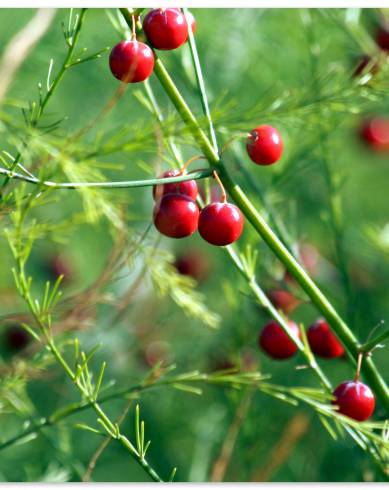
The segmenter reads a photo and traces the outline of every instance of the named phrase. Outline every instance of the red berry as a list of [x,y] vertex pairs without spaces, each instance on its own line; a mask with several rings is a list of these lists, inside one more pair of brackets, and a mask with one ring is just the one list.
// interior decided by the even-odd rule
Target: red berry
[[296,298],[293,294],[286,290],[283,290],[272,290],[268,292],[269,298],[275,307],[280,310],[287,314],[294,310],[301,302],[298,298]]
[[252,161],[257,164],[264,165],[269,165],[278,161],[282,155],[283,147],[283,143],[280,135],[276,129],[267,125],[261,125],[251,131],[247,141],[247,151]]
[[373,414],[375,406],[375,396],[369,387],[360,381],[347,381],[340,384],[333,393],[336,399],[333,403],[334,404],[338,405],[340,413],[358,421],[363,421],[368,419]]
[[379,27],[376,33],[375,39],[377,44],[382,50],[387,51],[389,52],[389,22],[387,22]]
[[131,83],[142,82],[150,76],[154,67],[154,55],[152,49],[145,44],[136,40],[129,41],[122,41],[113,48],[110,55],[109,63],[112,74],[118,79],[127,83]]
[[154,223],[159,232],[171,238],[183,238],[191,235],[197,230],[199,217],[199,210],[197,205],[190,197],[180,194],[164,194],[160,200],[156,202],[154,209]]
[[[170,183],[157,185],[153,187],[153,196],[154,200],[157,200],[165,194],[176,193],[186,195],[192,199],[196,200],[198,192],[197,184],[195,180],[190,180],[177,183]],[[172,177],[180,175],[180,171],[171,169],[171,170],[166,171],[158,178]]]
[[6,342],[9,349],[14,351],[18,351],[24,349],[30,342],[31,338],[25,329],[18,325],[13,325],[6,330],[5,337]]
[[244,222],[244,218],[238,207],[232,204],[218,202],[220,203],[212,203],[208,205],[201,211],[199,221],[199,232],[203,239],[214,245],[223,246],[233,243],[239,238],[243,230]]
[[326,321],[319,319],[314,324],[309,327],[307,334],[308,340],[311,348],[314,353],[321,357],[328,358],[334,358],[343,356],[344,352],[345,352],[343,347],[335,335],[330,328]]
[[189,276],[199,282],[205,280],[209,274],[210,266],[209,262],[204,254],[199,251],[195,250],[189,250],[183,254],[178,256],[174,264],[178,272],[183,275]]
[[[192,29],[193,35],[196,31],[197,27],[195,18],[193,15],[190,11],[187,11],[187,16],[189,20],[189,23]],[[182,9],[180,8],[176,8],[174,9],[182,13]]]
[[[286,359],[291,357],[296,353],[298,349],[296,345],[288,336],[281,326],[276,321],[270,321],[263,329],[259,337],[259,344],[263,351],[271,357],[275,359]],[[288,323],[291,333],[298,338],[300,337],[300,331],[297,325],[292,321],[288,321]]]
[[148,39],[154,48],[162,50],[172,50],[178,48],[187,41],[188,35],[188,28],[184,14],[175,8],[152,9],[146,16],[143,23],[143,29]]
[[361,132],[361,136],[366,144],[372,148],[377,151],[389,151],[389,118],[376,117],[367,121],[362,125]]

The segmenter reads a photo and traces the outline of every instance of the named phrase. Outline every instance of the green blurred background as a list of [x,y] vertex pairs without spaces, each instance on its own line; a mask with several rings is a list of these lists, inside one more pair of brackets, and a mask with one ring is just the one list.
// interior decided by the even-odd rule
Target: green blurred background
[[[367,115],[389,115],[389,94],[375,99],[356,87],[352,74],[365,45],[371,49],[371,37],[380,12],[372,11],[273,9],[191,9],[197,20],[196,39],[209,97],[221,141],[263,123],[275,124],[284,137],[285,151],[281,163],[267,169],[254,166],[245,154],[243,141],[226,150],[225,159],[238,181],[241,177],[235,159],[249,171],[286,227],[293,243],[310,243],[320,255],[315,277],[341,313],[352,319],[352,328],[363,341],[375,325],[388,317],[389,307],[387,299],[389,235],[388,208],[389,154],[375,152],[362,143],[356,130]],[[146,422],[146,434],[152,441],[148,457],[164,475],[176,465],[178,481],[209,481],[225,439],[240,410],[245,412],[224,481],[368,481],[381,478],[367,456],[348,438],[332,440],[313,413],[304,407],[294,407],[258,392],[251,396],[243,392],[206,386],[202,397],[167,388],[143,394],[141,401],[142,415]],[[168,297],[158,298],[147,277],[137,290],[128,310],[116,324],[111,324],[112,307],[99,304],[90,325],[75,333],[86,347],[102,342],[97,360],[109,360],[109,375],[119,387],[135,383],[148,373],[147,352],[162,349],[166,361],[175,362],[180,372],[198,369],[208,371],[234,363],[272,374],[275,384],[317,386],[309,370],[293,369],[304,362],[299,356],[283,363],[267,359],[257,348],[258,333],[268,319],[252,299],[223,251],[205,244],[197,235],[178,242],[163,237],[158,246],[180,257],[192,249],[207,263],[207,277],[196,286],[210,309],[222,316],[218,331],[187,315]],[[81,420],[93,424],[93,415],[84,412],[30,441],[2,451],[0,462],[1,481],[79,481],[101,439],[72,426]],[[82,224],[60,241],[49,238],[36,243],[28,270],[40,283],[51,277],[50,260],[60,255],[72,272],[72,280],[64,287],[67,295],[89,286],[100,272],[114,243],[105,221]],[[108,50],[101,58],[69,70],[50,103],[47,117],[67,116],[57,134],[72,134],[94,119],[119,86],[108,69]],[[43,416],[78,397],[55,364],[49,363],[36,379],[3,375],[2,394],[13,390],[24,406],[13,411],[0,399],[2,441],[19,431],[26,415]],[[67,21],[69,10],[59,9],[47,33],[24,62],[12,84],[4,111],[23,121],[16,103],[37,99],[37,82],[44,83],[50,59],[54,59],[54,73],[66,53],[60,24]],[[339,192],[344,214],[343,239],[352,286],[352,305],[345,297],[336,263],[333,232],[328,217],[329,196],[323,172],[323,158],[342,184]],[[131,85],[112,111],[85,138],[91,145],[99,132],[111,136],[125,124],[128,136],[151,126],[151,117],[134,95],[141,87]],[[121,166],[105,171],[111,180],[147,178],[155,174],[157,141],[153,133],[140,149],[97,156],[97,161]],[[148,479],[121,447],[113,443],[102,454],[93,473],[93,481],[142,481]],[[161,53],[162,60],[197,114],[201,115],[187,45],[175,51]],[[79,43],[93,53],[120,40],[103,9],[89,10]],[[151,189],[117,190],[128,211],[128,222],[134,233],[144,231],[152,212]],[[247,225],[241,244],[252,243],[259,253],[258,278],[265,289],[279,285],[284,271]],[[6,240],[1,240],[0,310],[2,314],[23,310],[14,288],[11,270],[13,263]],[[39,221],[59,220],[82,210],[82,201],[76,193],[59,190],[59,200],[36,212]],[[28,9],[1,9],[0,54],[14,34],[36,13]],[[320,362],[334,384],[354,376],[350,365],[343,360]],[[28,361],[31,354],[10,351],[4,334],[10,323],[2,322],[2,367]],[[314,308],[306,301],[290,316],[308,326],[318,318]],[[386,379],[389,371],[388,349],[376,350],[374,359]],[[154,76],[149,79],[162,107],[173,113]],[[132,274],[108,288],[115,299],[132,280]],[[133,436],[133,404],[122,428]],[[113,417],[121,412],[124,401],[115,402],[108,408]],[[389,89],[387,62],[378,77]],[[1,132],[2,147],[11,150],[6,127]],[[184,142],[184,155],[189,157],[198,151]],[[141,257],[132,267],[136,271],[143,266]],[[256,201],[254,189],[242,184]],[[155,240],[157,233],[151,229],[149,239]],[[157,160],[158,167],[169,168],[167,164]],[[378,406],[377,419],[385,415]]]

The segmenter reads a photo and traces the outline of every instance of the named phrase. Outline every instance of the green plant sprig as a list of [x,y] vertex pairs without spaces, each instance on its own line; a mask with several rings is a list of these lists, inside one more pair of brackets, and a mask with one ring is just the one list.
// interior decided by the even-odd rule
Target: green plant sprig
[[[310,406],[321,416],[330,417],[343,426],[358,432],[377,445],[382,444],[385,448],[387,444],[373,430],[382,430],[386,427],[384,422],[371,422],[359,423],[336,412],[333,406],[329,404],[330,398],[328,394],[324,394],[314,389],[295,387],[286,387],[275,384],[269,382],[269,376],[256,372],[233,372],[228,370],[210,373],[195,371],[180,374],[173,376],[165,376],[176,367],[171,365],[163,369],[156,365],[154,369],[143,383],[136,384],[124,389],[120,389],[98,398],[96,402],[100,405],[104,404],[115,399],[121,399],[136,398],[144,392],[169,386],[175,389],[197,395],[202,395],[202,390],[195,385],[210,385],[235,389],[241,389],[245,387],[252,387],[283,402],[295,405],[300,401]],[[32,435],[46,428],[51,427],[72,416],[94,407],[94,401],[86,399],[81,402],[71,404],[53,412],[49,417],[41,419],[22,432],[0,444],[0,451],[24,440],[29,441]],[[140,443],[142,442],[140,416],[136,413],[136,420],[135,429]]]
[[[46,94],[42,97],[42,88],[39,84],[39,102],[31,104],[31,110],[30,117],[24,112],[26,122],[35,128],[43,115],[44,112],[47,105],[64,76],[65,72],[72,66],[72,58],[79,39],[84,20],[87,10],[86,8],[82,8],[79,15],[77,15],[74,26],[71,26],[72,16],[72,9],[69,18],[69,24],[67,29],[63,26],[65,41],[68,47],[66,56],[60,68],[52,82],[50,79],[53,66],[53,59],[50,62],[46,85],[47,89]],[[12,171],[17,167],[22,156],[20,151],[16,156],[10,167],[10,171]],[[9,182],[11,177],[5,174],[6,176],[0,187],[0,200],[4,190]]]

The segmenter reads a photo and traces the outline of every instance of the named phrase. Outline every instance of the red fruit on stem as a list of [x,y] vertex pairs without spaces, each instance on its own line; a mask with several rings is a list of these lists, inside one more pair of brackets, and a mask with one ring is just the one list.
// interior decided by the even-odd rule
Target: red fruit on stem
[[188,28],[184,14],[176,8],[160,8],[149,11],[144,20],[143,27],[145,33],[148,39],[154,48],[162,50],[172,50],[178,48],[188,40]]
[[13,325],[8,328],[5,333],[5,337],[6,343],[9,349],[14,351],[18,351],[24,349],[30,342],[31,338],[25,329],[18,325]]
[[361,136],[365,143],[375,150],[384,152],[389,151],[389,118],[375,117],[363,123],[362,127],[360,131]]
[[[182,194],[187,196],[194,200],[196,200],[198,192],[197,184],[195,180],[182,181],[184,182],[174,183],[160,184],[153,187],[153,196],[154,200],[160,199],[163,195],[167,194],[176,193]],[[179,170],[170,169],[164,172],[159,178],[172,177],[181,175]]]
[[280,135],[276,129],[268,125],[261,125],[251,131],[247,141],[247,145],[246,146],[249,156],[254,163],[262,165],[269,165],[278,161],[282,155],[283,147],[283,143]]
[[109,63],[112,74],[118,79],[127,83],[133,83],[142,82],[150,76],[154,67],[154,55],[152,49],[145,44],[136,40],[131,40],[129,41],[122,41],[115,46],[112,50],[109,59]]
[[235,242],[240,236],[243,230],[244,222],[244,218],[238,207],[232,204],[224,202],[217,203],[212,203],[208,205],[201,211],[199,221],[199,232],[202,238],[213,245],[220,246],[224,246]]
[[334,390],[333,394],[336,399],[333,404],[338,405],[340,413],[358,421],[363,421],[368,419],[373,414],[375,406],[375,396],[369,387],[360,381],[347,381],[342,383]]
[[209,262],[202,252],[194,250],[189,250],[183,254],[178,256],[174,264],[178,272],[183,275],[189,276],[193,278],[199,282],[205,280],[209,273],[210,266]]
[[[263,351],[271,357],[275,359],[286,359],[291,357],[296,353],[298,349],[296,345],[288,336],[282,327],[276,321],[270,321],[262,330],[259,337],[259,344]],[[297,325],[292,321],[287,321],[292,335],[298,338],[300,337],[300,331]]]
[[328,358],[334,358],[343,356],[345,351],[342,345],[330,328],[326,321],[322,319],[318,319],[314,324],[309,327],[307,334],[308,339],[312,352],[321,357]]
[[386,22],[386,23],[380,26],[379,27],[376,33],[375,39],[377,44],[382,50],[387,51],[389,52],[389,22]]
[[197,205],[190,197],[180,194],[164,194],[161,199],[156,202],[154,209],[154,223],[159,232],[171,238],[183,238],[191,235],[197,230],[199,217],[199,210]]
[[272,290],[268,292],[269,298],[274,306],[282,311],[287,314],[294,310],[301,302],[298,298],[296,298],[293,294],[286,290]]

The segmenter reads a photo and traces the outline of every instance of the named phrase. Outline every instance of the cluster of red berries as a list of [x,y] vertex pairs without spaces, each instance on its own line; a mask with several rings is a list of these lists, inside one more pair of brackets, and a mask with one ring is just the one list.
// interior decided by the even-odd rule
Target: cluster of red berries
[[[154,186],[153,191],[153,197],[156,202],[153,215],[155,225],[159,232],[166,236],[173,238],[183,238],[192,235],[197,229],[203,239],[212,244],[218,246],[228,245],[236,241],[242,233],[244,224],[244,218],[238,207],[228,202],[222,185],[215,172],[215,176],[218,181],[222,190],[220,200],[213,200],[200,211],[196,203],[198,188],[195,180],[190,180],[177,183],[170,183]],[[276,129],[267,125],[260,125],[249,133],[246,147],[248,154],[252,161],[261,165],[271,165],[280,159],[283,148],[282,140]],[[159,178],[166,178],[180,175],[183,171],[169,170],[162,174]]]
[[[137,40],[134,32],[131,40],[122,41],[113,48],[110,55],[109,62],[110,68],[113,75],[122,82],[131,83],[141,82],[147,79],[153,72],[155,59],[152,48],[148,45]],[[161,50],[173,50],[178,48],[188,40],[188,27],[186,19],[180,8],[159,8],[150,10],[144,18],[143,29],[147,37],[148,42],[153,48]],[[193,34],[196,29],[196,23],[192,14],[188,13],[188,18]]]
[[[361,421],[368,419],[374,411],[375,405],[375,399],[374,395],[369,387],[356,379],[357,380],[343,382],[334,390],[333,394],[335,398],[334,402],[338,407],[339,412],[356,420]],[[259,344],[262,350],[272,358],[280,360],[289,358],[296,354],[297,350],[297,345],[286,333],[282,327],[275,321],[270,321],[262,330],[259,337]],[[343,357],[345,352],[343,347],[335,335],[330,328],[326,321],[320,319],[310,326],[307,332],[307,336],[310,347],[313,353],[320,357],[328,359]],[[296,338],[301,338],[301,333],[299,328],[296,323],[292,321],[288,321],[291,336]]]
[[[211,202],[200,211],[196,201],[198,189],[195,179],[182,182],[158,185],[153,188],[153,196],[156,201],[153,216],[155,225],[159,232],[166,236],[173,238],[182,238],[192,235],[197,229],[204,240],[216,246],[224,246],[232,243],[238,239],[243,231],[244,219],[238,207],[227,202],[224,193],[220,202]],[[176,176],[180,175],[180,171],[168,170],[162,174],[161,178]]]

